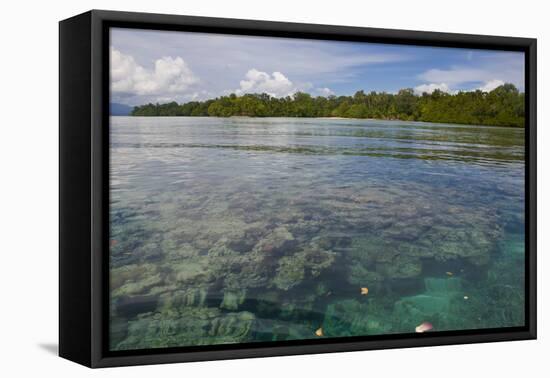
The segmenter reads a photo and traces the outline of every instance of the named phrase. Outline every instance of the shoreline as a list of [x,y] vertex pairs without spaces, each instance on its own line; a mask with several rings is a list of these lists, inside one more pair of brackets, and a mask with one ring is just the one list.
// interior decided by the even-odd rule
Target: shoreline
[[341,120],[365,121],[378,122],[394,122],[415,123],[431,125],[445,125],[465,127],[479,127],[502,128],[520,129],[525,130],[526,126],[510,126],[492,125],[470,124],[451,123],[441,122],[417,121],[412,121],[396,119],[359,118],[345,117],[263,117],[241,116],[231,116],[227,117],[211,116],[146,116],[124,115],[109,115],[109,117],[143,118],[201,118],[224,119],[294,119],[292,120],[301,119],[307,119],[312,120],[316,119],[325,120]]

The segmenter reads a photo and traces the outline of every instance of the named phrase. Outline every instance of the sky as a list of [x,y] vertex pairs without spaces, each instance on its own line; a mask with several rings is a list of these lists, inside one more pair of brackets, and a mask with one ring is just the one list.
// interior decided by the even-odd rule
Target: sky
[[352,95],[358,90],[396,93],[401,88],[412,88],[419,94],[437,89],[450,93],[480,89],[487,92],[504,83],[511,83],[524,91],[524,54],[519,52],[413,46],[351,42],[226,35],[218,34],[112,28],[111,33],[110,56],[111,88],[111,102],[134,106],[152,102],[164,103],[174,101],[181,103],[218,97],[226,94],[267,93],[276,97],[283,97],[301,91],[317,96],[340,95]]

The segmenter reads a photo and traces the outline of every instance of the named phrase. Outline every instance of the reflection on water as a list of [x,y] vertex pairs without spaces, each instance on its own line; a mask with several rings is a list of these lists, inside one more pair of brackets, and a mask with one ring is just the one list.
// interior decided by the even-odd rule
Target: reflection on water
[[358,120],[267,118],[148,118],[111,117],[111,196],[110,275],[111,307],[110,346],[115,350],[415,332],[417,325],[430,322],[434,331],[520,326],[524,324],[524,131],[519,129],[402,122]]

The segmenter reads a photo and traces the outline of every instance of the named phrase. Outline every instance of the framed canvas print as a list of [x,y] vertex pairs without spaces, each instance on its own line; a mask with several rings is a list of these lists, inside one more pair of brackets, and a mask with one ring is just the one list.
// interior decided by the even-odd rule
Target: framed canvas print
[[527,339],[536,338],[536,161],[536,39],[515,38],[103,11],[92,11],[60,22],[60,356],[91,367],[159,363]]

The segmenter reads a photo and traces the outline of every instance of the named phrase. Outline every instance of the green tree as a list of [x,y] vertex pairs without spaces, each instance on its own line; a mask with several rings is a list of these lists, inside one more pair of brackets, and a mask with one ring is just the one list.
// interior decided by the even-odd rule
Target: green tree
[[352,96],[342,96],[314,97],[307,93],[298,92],[291,96],[277,98],[265,93],[238,95],[233,94],[203,101],[192,101],[180,105],[175,102],[163,104],[149,104],[133,107],[132,116],[212,116],[221,117],[240,116],[263,117],[329,117],[370,118],[485,125],[524,127],[525,120],[525,94],[520,92],[513,84],[504,84],[487,93],[480,90],[450,94],[437,90],[417,96],[411,88],[402,89],[396,94],[373,91],[367,94],[363,90],[358,91]]

